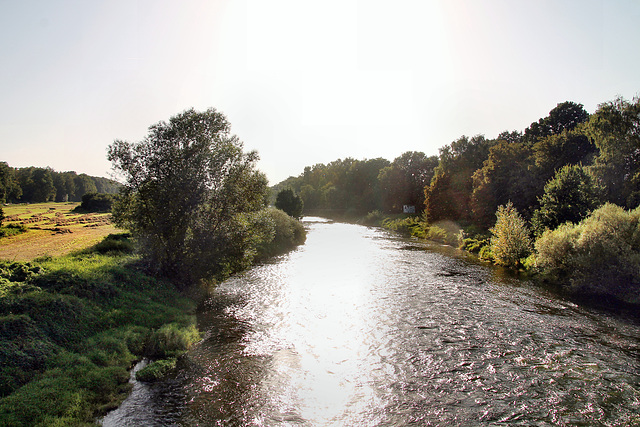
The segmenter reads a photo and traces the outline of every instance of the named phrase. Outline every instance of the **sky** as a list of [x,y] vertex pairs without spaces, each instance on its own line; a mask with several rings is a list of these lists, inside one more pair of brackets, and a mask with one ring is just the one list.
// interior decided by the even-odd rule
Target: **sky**
[[105,155],[113,140],[142,141],[150,126],[190,108],[202,111],[212,107],[224,114],[246,149],[259,151],[259,166],[272,185],[303,172],[304,167],[348,157],[365,160],[380,157],[392,160],[407,151],[421,151],[430,156],[462,135],[495,138],[501,131],[523,130],[564,100],[579,103],[591,114],[599,104],[621,96],[629,100],[640,94],[640,0],[601,0],[393,0],[268,0],[0,0],[0,159],[13,167],[36,166],[109,177],[112,169]]

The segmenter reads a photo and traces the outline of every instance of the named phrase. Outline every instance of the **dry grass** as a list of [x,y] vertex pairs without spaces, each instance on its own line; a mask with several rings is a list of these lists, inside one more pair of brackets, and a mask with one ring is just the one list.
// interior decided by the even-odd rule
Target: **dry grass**
[[111,214],[80,214],[71,211],[80,203],[42,203],[40,204],[28,204],[10,205],[3,207],[6,218],[3,224],[21,224],[27,227],[28,231],[19,235],[0,239],[0,259],[20,261],[25,261],[44,256],[59,256],[88,247],[100,241],[108,234],[122,231],[111,224]]

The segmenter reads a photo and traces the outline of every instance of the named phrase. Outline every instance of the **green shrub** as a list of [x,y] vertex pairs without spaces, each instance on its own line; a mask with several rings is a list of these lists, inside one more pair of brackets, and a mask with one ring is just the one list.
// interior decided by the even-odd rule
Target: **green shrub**
[[384,215],[381,211],[377,210],[373,210],[375,211],[370,212],[362,219],[362,223],[363,225],[372,226],[379,226],[381,225],[383,220],[384,220]]
[[422,227],[420,218],[416,216],[408,216],[410,217],[391,218],[387,218],[382,221],[382,226],[387,229],[400,233],[406,236],[412,236],[420,237],[420,234],[424,232]]
[[0,261],[0,278],[4,278],[12,282],[24,282],[42,273],[43,269],[39,266],[29,263]]
[[104,238],[101,242],[92,247],[89,251],[100,253],[107,253],[112,252],[129,254],[134,252],[134,245],[131,239],[131,235],[128,233],[121,233],[119,234],[110,234]]
[[621,207],[607,203],[578,224],[565,224],[552,231],[548,230],[536,241],[536,267],[544,274],[547,279],[558,284],[568,291],[575,294],[590,294],[611,296],[629,303],[640,303],[640,207],[627,212]]
[[424,227],[426,236],[427,239],[436,241],[453,246],[459,246],[463,234],[461,229],[454,221],[439,221],[432,225]]
[[525,221],[517,211],[510,201],[507,205],[499,207],[496,213],[497,220],[494,226],[490,231],[492,235],[490,242],[491,253],[495,263],[501,265],[509,267],[517,267],[521,265],[521,259],[527,257],[531,252],[532,244],[529,231]]
[[164,325],[152,333],[146,351],[147,355],[157,358],[176,357],[184,353],[194,344],[198,342],[201,338],[200,334],[193,324],[183,326],[177,323],[172,323]]
[[490,239],[486,238],[481,238],[476,237],[472,238],[463,238],[460,248],[467,251],[472,253],[479,254],[482,249],[490,245]]
[[152,362],[142,369],[136,372],[136,379],[140,381],[151,382],[156,381],[163,378],[176,367],[177,359],[175,358],[165,359],[157,360]]
[[118,196],[114,194],[96,193],[88,193],[82,196],[82,202],[76,209],[76,211],[83,212],[110,212]]
[[255,260],[263,260],[269,257],[283,253],[295,247],[304,243],[306,239],[306,231],[300,221],[295,219],[279,209],[268,208],[247,216],[250,233],[253,237],[250,243],[250,249],[253,254]]
[[21,224],[9,224],[5,226],[0,226],[0,238],[4,237],[8,237],[20,234],[25,232],[29,229],[27,227]]
[[52,343],[34,321],[26,314],[11,314],[0,317],[0,396],[6,396],[31,380],[34,375],[42,371],[46,366],[47,360],[59,351],[59,347]]
[[382,226],[390,230],[398,232],[406,236],[414,237],[431,240],[451,245],[458,246],[461,236],[461,229],[457,224],[451,221],[439,221],[434,224],[429,224],[425,217],[413,216],[408,217],[392,218],[387,218],[382,221]]
[[495,259],[492,252],[491,251],[491,245],[486,245],[481,248],[479,252],[479,258],[486,261],[495,261]]

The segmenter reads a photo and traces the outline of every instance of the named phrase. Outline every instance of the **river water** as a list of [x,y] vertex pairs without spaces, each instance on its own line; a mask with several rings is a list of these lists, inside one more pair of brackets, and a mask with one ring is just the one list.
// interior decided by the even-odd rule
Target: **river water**
[[308,236],[306,244],[288,254],[258,266],[221,284],[199,313],[198,324],[206,338],[183,359],[175,376],[159,384],[136,384],[136,390],[121,408],[104,419],[103,425],[186,426],[246,425],[265,426],[303,426],[554,425],[623,426],[640,422],[640,326],[636,321],[626,320],[567,302],[540,288],[482,264],[449,247],[403,238],[380,229],[307,218]]

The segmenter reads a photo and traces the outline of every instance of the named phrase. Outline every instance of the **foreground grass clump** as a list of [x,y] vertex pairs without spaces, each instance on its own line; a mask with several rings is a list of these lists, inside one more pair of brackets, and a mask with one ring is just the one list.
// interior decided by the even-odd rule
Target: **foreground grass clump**
[[122,237],[114,236],[95,250],[58,258],[46,258],[27,263],[0,262],[0,425],[24,426],[75,425],[92,424],[96,417],[117,406],[129,391],[128,370],[134,362],[144,356],[176,357],[199,339],[192,314],[196,303],[177,292],[173,284],[147,276],[137,268],[138,258],[130,254]]

